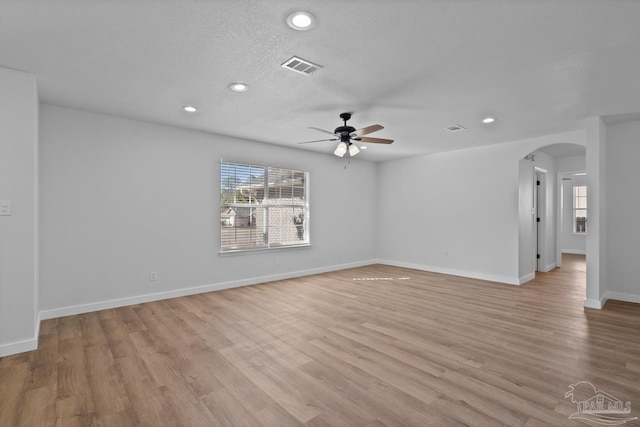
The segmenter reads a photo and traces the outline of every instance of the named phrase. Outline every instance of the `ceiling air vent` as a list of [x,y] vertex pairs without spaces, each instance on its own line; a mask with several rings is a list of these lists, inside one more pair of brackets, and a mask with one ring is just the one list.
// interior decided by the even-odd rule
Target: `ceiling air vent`
[[282,67],[302,74],[309,75],[313,74],[317,70],[323,67],[295,56],[294,56],[288,60],[281,65]]
[[446,130],[447,130],[451,132],[461,131],[466,130],[466,128],[460,125],[456,125],[458,124],[447,127]]

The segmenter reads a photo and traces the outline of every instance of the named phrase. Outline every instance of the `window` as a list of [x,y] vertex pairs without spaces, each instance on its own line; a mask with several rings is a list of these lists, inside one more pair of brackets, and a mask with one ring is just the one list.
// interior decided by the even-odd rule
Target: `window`
[[302,171],[272,167],[229,163],[221,163],[220,186],[220,208],[221,252],[300,246],[309,244],[308,173]]
[[587,186],[573,186],[573,229],[574,233],[584,234],[586,233],[587,213]]

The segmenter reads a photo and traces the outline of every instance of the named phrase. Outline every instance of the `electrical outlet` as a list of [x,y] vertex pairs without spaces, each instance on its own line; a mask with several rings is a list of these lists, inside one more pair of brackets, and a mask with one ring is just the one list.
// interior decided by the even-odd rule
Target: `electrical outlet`
[[149,276],[149,280],[152,281],[157,281],[157,272],[153,271],[155,272],[150,272]]
[[11,204],[11,200],[0,200],[0,216],[11,216],[12,214]]

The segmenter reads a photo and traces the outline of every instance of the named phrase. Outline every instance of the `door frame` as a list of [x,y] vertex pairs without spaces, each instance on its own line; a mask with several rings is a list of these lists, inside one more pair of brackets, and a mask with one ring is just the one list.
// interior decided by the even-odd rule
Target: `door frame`
[[[536,166],[534,169],[533,186],[534,202],[534,210],[535,214],[533,220],[534,224],[534,263],[536,272],[547,272],[546,265],[547,256],[546,251],[546,234],[547,224],[550,220],[547,214],[547,202],[546,198],[547,194],[547,170]],[[536,183],[540,181],[539,185]]]
[[[573,227],[573,224],[566,224],[564,220],[564,212],[565,208],[564,203],[564,191],[563,178],[571,177],[577,175],[587,175],[586,170],[577,170],[573,171],[563,171],[557,173],[557,189],[556,193],[557,197],[556,208],[557,206],[556,245],[556,266],[561,268],[562,262],[562,238],[565,227]],[[587,187],[589,192],[589,186]]]

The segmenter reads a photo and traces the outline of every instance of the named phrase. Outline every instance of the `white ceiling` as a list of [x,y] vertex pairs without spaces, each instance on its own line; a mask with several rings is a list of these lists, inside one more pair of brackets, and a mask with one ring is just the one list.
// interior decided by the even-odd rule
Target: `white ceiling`
[[[626,115],[640,112],[640,1],[632,0],[349,0],[109,0],[0,0],[0,65],[36,74],[42,102],[250,139],[332,154],[334,142],[299,145],[295,142],[324,138],[322,134],[306,127],[313,126],[331,130],[340,125],[339,112],[355,112],[350,124],[357,128],[379,123],[386,128],[370,136],[396,139],[393,145],[372,145],[358,156],[375,161],[496,143],[576,129],[584,117]],[[284,23],[288,12],[306,8],[318,17],[317,27],[305,32],[294,31]],[[325,67],[310,77],[279,67],[294,54]],[[227,88],[234,81],[247,82],[251,90],[238,95]],[[184,104],[196,104],[201,110],[192,116],[178,110]],[[468,128],[455,134],[444,130],[455,123]],[[483,125],[479,120],[488,115],[498,118],[493,125]]]
[[544,147],[539,150],[554,158],[578,156],[586,155],[586,150],[585,146],[578,145],[570,143],[557,143],[559,144],[554,144]]

